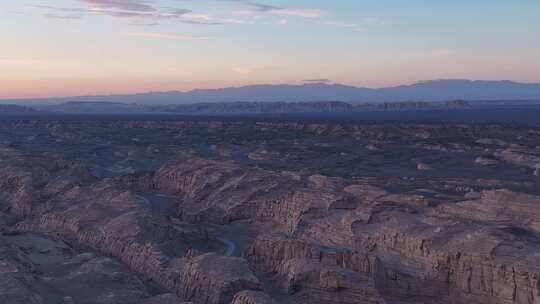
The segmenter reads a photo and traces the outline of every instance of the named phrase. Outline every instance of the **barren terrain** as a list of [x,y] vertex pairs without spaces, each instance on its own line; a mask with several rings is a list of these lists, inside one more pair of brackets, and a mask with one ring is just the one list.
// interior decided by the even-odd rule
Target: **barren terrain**
[[1,119],[0,123],[0,302],[8,304],[158,304],[191,302],[195,304],[332,303],[431,303],[540,304],[540,127],[522,124],[412,123],[389,122],[379,123],[326,121],[314,122],[272,119],[209,119],[161,120],[157,118],[64,118]]

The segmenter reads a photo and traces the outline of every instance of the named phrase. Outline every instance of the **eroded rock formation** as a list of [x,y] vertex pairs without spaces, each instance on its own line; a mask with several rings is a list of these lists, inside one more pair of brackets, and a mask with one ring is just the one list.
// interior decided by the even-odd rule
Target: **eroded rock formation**
[[8,303],[121,303],[162,304],[189,302],[196,304],[337,303],[423,303],[540,304],[540,196],[539,179],[530,172],[537,169],[538,129],[492,125],[349,124],[272,121],[257,122],[245,121],[19,121],[0,122],[0,230],[0,292]]

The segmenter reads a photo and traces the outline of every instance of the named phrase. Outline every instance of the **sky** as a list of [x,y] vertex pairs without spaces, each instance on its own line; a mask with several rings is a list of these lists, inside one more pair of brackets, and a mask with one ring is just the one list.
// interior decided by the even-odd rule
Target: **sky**
[[382,87],[435,79],[456,79],[509,80],[540,83],[540,0],[257,0],[19,0],[0,2],[0,98],[19,98],[109,94],[225,87],[265,83],[269,84],[319,82],[339,83],[365,87]]

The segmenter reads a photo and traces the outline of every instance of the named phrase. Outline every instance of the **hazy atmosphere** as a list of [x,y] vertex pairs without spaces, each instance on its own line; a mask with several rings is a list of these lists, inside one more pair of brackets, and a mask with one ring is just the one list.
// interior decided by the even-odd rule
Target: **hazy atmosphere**
[[0,0],[0,304],[540,304],[540,0],[50,0]]
[[226,0],[58,0],[54,1],[27,0],[0,2],[0,33],[0,98],[44,97],[213,88],[254,84],[300,84],[306,82],[332,82],[365,87],[379,87],[413,83],[417,81],[448,78],[494,80],[506,79],[523,82],[540,82],[540,17],[540,2],[533,0],[506,1],[464,0],[447,1],[401,0],[366,1],[345,0],[339,1],[307,0],[290,1],[272,0],[262,1]]

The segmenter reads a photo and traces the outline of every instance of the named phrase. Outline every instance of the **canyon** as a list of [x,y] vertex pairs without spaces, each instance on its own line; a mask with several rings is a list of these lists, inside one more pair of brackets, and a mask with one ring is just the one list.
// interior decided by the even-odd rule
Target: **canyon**
[[344,303],[540,304],[540,125],[522,123],[370,122],[359,121],[232,118],[88,117],[13,118],[0,120],[0,292],[2,303],[145,304],[191,303],[195,304]]

